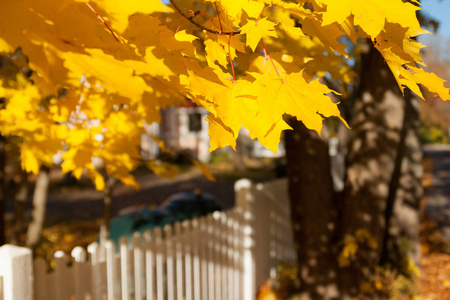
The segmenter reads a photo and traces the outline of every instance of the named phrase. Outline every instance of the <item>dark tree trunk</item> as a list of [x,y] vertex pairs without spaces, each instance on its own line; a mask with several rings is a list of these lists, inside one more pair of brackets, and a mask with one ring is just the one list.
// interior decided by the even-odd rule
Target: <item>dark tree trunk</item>
[[289,123],[293,127],[293,131],[287,131],[285,140],[287,157],[287,173],[289,180],[289,191],[291,202],[291,210],[298,261],[298,269],[302,294],[309,297],[304,299],[333,299],[338,297],[337,276],[338,276],[335,247],[329,247],[335,244],[333,238],[337,215],[337,204],[334,196],[328,151],[328,145],[317,133],[307,129],[302,123],[291,119]]
[[[349,148],[347,176],[343,206],[342,222],[339,227],[342,238],[356,238],[359,248],[351,259],[351,263],[341,277],[344,289],[351,295],[359,294],[362,286],[370,286],[377,266],[389,256],[399,258],[402,254],[401,248],[394,249],[390,246],[389,253],[387,246],[391,244],[389,234],[394,213],[394,209],[399,201],[397,192],[402,181],[403,170],[402,166],[406,153],[411,153],[415,149],[409,149],[406,143],[406,136],[410,130],[412,118],[417,118],[412,113],[410,95],[404,99],[392,74],[380,53],[369,42],[363,47],[360,90],[356,104],[354,119],[352,123],[352,140]],[[398,271],[400,266],[396,263],[392,267]],[[418,144],[414,145],[417,150]]]
[[20,170],[21,174],[21,180],[15,196],[14,211],[13,223],[11,228],[11,232],[10,243],[12,244],[19,245],[20,234],[22,233],[25,223],[25,214],[28,197],[29,188],[28,177],[28,173],[24,170]]
[[1,246],[6,243],[5,232],[5,222],[4,218],[5,212],[5,202],[6,198],[5,179],[5,169],[6,157],[5,153],[6,139],[5,137],[0,135],[0,246]]
[[354,118],[352,123],[351,142],[347,159],[348,167],[343,206],[343,212],[339,229],[342,239],[356,238],[359,248],[355,256],[348,258],[351,262],[341,279],[349,294],[356,295],[360,286],[368,284],[380,259],[381,246],[384,240],[385,226],[385,215],[391,213],[386,210],[393,209],[387,206],[387,201],[390,191],[391,180],[393,175],[400,142],[403,121],[404,101],[396,82],[380,53],[368,42],[363,45],[360,88],[355,107]]
[[419,99],[412,97],[409,91],[405,93],[405,103],[404,126],[402,130],[402,140],[397,157],[396,169],[393,176],[392,183],[387,203],[388,207],[385,213],[385,221],[386,223],[383,246],[381,254],[381,263],[396,266],[399,271],[404,275],[409,276],[411,271],[409,261],[413,261],[416,266],[420,264],[421,251],[419,237],[420,213],[420,200],[423,192],[420,180],[422,173],[422,153],[420,144],[419,131],[420,126],[419,115]]
[[[390,268],[408,276],[408,258],[417,263],[420,186],[421,156],[418,135],[418,105],[408,94],[405,101],[391,72],[379,52],[368,42],[363,47],[359,92],[355,103],[348,150],[345,188],[342,194],[333,193],[327,144],[315,133],[308,131],[300,122],[291,122],[294,130],[286,133],[286,144],[289,184],[295,240],[298,245],[300,291],[306,299],[349,299],[356,297],[376,298],[372,280],[381,264],[389,264]],[[416,246],[409,249],[403,240],[408,240]]]
[[45,218],[47,201],[50,178],[49,177],[49,168],[42,165],[37,176],[36,181],[33,197],[33,203],[32,220],[28,228],[27,235],[26,246],[34,250],[40,241]]

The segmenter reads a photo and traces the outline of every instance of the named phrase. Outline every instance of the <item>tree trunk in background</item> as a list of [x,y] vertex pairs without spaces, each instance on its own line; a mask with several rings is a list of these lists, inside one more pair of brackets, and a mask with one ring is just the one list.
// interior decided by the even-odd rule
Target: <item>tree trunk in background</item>
[[11,230],[11,235],[9,243],[16,245],[19,245],[19,238],[22,231],[24,227],[25,221],[25,214],[28,197],[29,188],[28,177],[28,173],[21,169],[21,180],[17,191],[15,196],[14,211],[14,215],[13,222]]
[[113,188],[116,182],[115,177],[107,175],[106,179],[104,195],[104,200],[103,215],[102,222],[100,226],[99,240],[100,244],[100,248],[103,249],[106,242],[110,235],[109,231],[109,227],[111,218],[111,209],[112,201],[113,195],[112,197]]
[[302,295],[307,299],[333,299],[338,297],[338,287],[336,283],[338,274],[334,245],[333,234],[337,216],[337,204],[334,196],[327,143],[315,132],[307,129],[303,124],[291,118],[289,124],[293,127],[293,131],[286,131],[285,139],[287,163],[287,173],[289,180],[289,191],[291,202],[291,212],[298,259],[298,269]]
[[34,250],[38,244],[41,238],[42,230],[45,219],[46,207],[48,197],[49,181],[50,183],[49,172],[49,168],[42,165],[37,176],[36,181],[33,197],[33,203],[32,220],[29,225],[27,233],[26,246]]
[[[363,47],[359,93],[355,105],[348,149],[346,178],[344,191],[340,193],[333,192],[327,143],[315,133],[308,130],[300,122],[290,122],[294,130],[286,133],[286,144],[287,166],[295,242],[301,246],[297,248],[301,299],[349,299],[356,297],[367,299],[377,298],[372,279],[380,265],[389,265],[391,269],[408,276],[412,274],[408,258],[418,262],[419,206],[420,194],[421,154],[418,136],[418,104],[409,96],[404,99],[392,74],[379,52],[368,42]],[[415,246],[409,249],[404,240],[408,240]]]
[[5,222],[4,218],[5,214],[5,202],[6,198],[5,179],[5,166],[6,160],[5,153],[6,139],[5,137],[0,135],[0,246],[1,246],[6,243],[5,234]]

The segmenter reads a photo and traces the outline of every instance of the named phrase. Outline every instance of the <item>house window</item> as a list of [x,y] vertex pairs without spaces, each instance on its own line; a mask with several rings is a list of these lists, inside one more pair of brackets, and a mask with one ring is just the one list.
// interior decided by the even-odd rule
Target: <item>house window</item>
[[189,119],[189,131],[192,132],[198,132],[202,130],[202,115],[199,113],[192,113],[188,115]]

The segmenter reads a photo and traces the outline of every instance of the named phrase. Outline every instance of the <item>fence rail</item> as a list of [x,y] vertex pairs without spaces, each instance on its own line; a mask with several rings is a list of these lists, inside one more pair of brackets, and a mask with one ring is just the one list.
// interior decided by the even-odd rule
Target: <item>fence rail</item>
[[[255,185],[247,180],[240,180],[235,184],[236,198],[236,206],[228,211],[215,213],[196,219],[188,220],[141,234],[136,232],[130,241],[125,237],[120,238],[118,250],[112,241],[108,241],[103,248],[96,243],[90,244],[87,250],[79,247],[74,248],[70,257],[59,251],[55,253],[55,269],[48,273],[45,260],[37,259],[32,263],[29,250],[22,258],[21,264],[14,264],[9,256],[18,249],[25,249],[8,245],[10,251],[2,251],[0,247],[0,261],[10,261],[12,273],[0,271],[0,293],[2,278],[4,292],[0,294],[0,300],[23,300],[64,300],[68,299],[81,300],[126,299],[148,300],[250,300],[255,298],[256,288],[271,276],[275,275],[275,268],[279,262],[294,263],[295,257],[290,221],[290,212],[285,179],[268,183]],[[33,280],[20,282],[16,275],[19,268],[28,269]],[[18,286],[23,290],[29,287],[30,293],[18,294],[11,285]]]

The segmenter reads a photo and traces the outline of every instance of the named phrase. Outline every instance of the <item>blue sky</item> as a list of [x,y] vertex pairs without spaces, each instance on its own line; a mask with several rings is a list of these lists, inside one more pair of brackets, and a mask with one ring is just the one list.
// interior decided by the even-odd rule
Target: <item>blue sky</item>
[[440,25],[438,31],[438,33],[446,37],[450,37],[450,0],[422,0],[422,9],[424,13],[428,16],[432,17],[439,21]]

